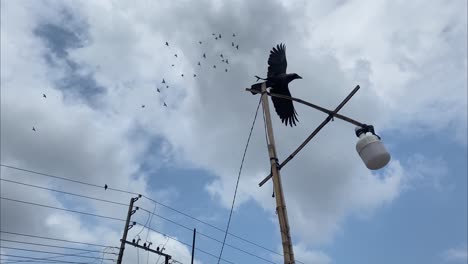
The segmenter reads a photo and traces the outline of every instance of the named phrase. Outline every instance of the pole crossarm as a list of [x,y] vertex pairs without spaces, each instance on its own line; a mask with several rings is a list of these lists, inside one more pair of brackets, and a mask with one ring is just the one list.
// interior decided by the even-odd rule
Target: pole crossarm
[[137,247],[141,249],[155,253],[164,257],[168,260],[172,258],[172,256],[161,252],[156,250],[150,249],[152,248],[142,246],[138,244],[128,241],[125,240],[124,243]]
[[[320,111],[325,113],[334,117],[350,123],[357,126],[362,127],[363,127],[364,124],[360,122],[346,116],[336,113],[335,112],[319,106],[308,102],[301,99],[296,98],[279,94],[272,93],[268,92],[265,93],[268,95],[274,97],[282,98],[285,99],[295,101],[297,102],[313,108]],[[245,90],[253,93],[262,93],[255,90],[248,88]]]
[[[336,117],[361,127],[365,125],[364,124],[342,115],[336,114],[351,98],[360,88],[358,84],[345,99],[338,105],[334,111],[331,111],[304,101],[303,100],[285,96],[275,94],[267,93],[271,96],[282,97],[280,98],[288,99],[299,102],[319,110],[328,114],[327,118],[313,131],[295,151],[285,160],[277,167],[280,169],[283,167],[299,153],[305,146],[327,123],[331,121],[333,117]],[[266,178],[262,180],[259,184],[260,187],[266,183],[272,176],[271,172]],[[259,93],[257,91],[246,88],[247,91],[251,91],[255,93]]]

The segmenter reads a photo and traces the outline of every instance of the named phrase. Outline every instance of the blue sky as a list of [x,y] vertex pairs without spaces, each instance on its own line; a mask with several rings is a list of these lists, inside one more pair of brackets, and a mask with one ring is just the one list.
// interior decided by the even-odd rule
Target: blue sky
[[[292,95],[333,110],[357,83],[362,88],[340,112],[364,123],[374,124],[392,156],[391,164],[379,171],[367,171],[356,153],[354,127],[340,120],[333,121],[282,170],[283,182],[296,259],[306,263],[467,263],[467,29],[465,0],[400,3],[393,1],[228,1],[205,0],[196,2],[140,1],[25,1],[1,0],[1,163],[90,183],[140,193],[220,228],[226,227],[241,158],[258,98],[242,90],[255,82],[254,75],[265,75],[269,50],[281,41],[287,44],[288,70],[305,77],[290,84]],[[255,125],[239,185],[230,232],[281,253],[281,242],[271,183],[259,188],[257,183],[270,172],[261,113]],[[118,245],[124,223],[2,201],[1,229],[81,241]],[[125,218],[126,206],[110,205],[1,181],[1,196],[120,218]],[[326,116],[295,103],[300,122],[296,128],[284,127],[272,110],[279,160],[288,156]],[[129,195],[52,179],[2,167],[1,178],[58,189],[128,204]],[[155,213],[176,223],[154,216],[150,227],[191,245],[192,233],[180,224],[222,241],[223,233],[161,206],[156,206]],[[228,236],[227,243],[267,260],[262,260],[226,246],[222,257],[235,263],[282,263],[281,257],[263,249]],[[165,251],[184,264],[190,261],[190,247],[169,239]],[[137,226],[128,233],[132,239],[137,233],[157,245],[166,243],[165,236]],[[198,234],[197,246],[218,256],[220,244]],[[127,246],[124,260],[128,263],[146,262],[147,254]],[[216,259],[197,251],[197,263],[215,263]],[[132,218],[143,225],[148,214],[140,209]],[[142,198],[137,205],[152,212],[155,204]],[[229,58],[229,65],[220,61],[220,53]],[[1,248],[2,254],[18,254],[13,250]],[[224,34],[222,39],[214,40],[213,32]],[[157,258],[151,254],[148,262],[156,264]],[[231,41],[240,45],[240,50],[232,48]],[[164,77],[169,88],[160,84]],[[20,239],[2,234],[2,238]],[[2,247],[12,246],[2,241]]]

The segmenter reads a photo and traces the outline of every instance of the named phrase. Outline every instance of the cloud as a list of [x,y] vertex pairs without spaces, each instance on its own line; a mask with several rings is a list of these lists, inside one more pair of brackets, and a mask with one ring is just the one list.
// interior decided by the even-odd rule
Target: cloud
[[462,246],[460,247],[454,248],[446,250],[443,254],[444,259],[446,262],[453,263],[467,263],[468,257],[467,248],[466,246]]
[[[341,112],[363,122],[375,124],[378,132],[454,130],[449,134],[462,143],[466,130],[466,74],[466,33],[460,13],[466,3],[437,1],[429,5],[422,1],[403,6],[392,1],[336,1],[325,4],[316,2],[243,1],[225,2],[204,0],[195,2],[152,2],[78,1],[70,2],[48,1],[55,8],[47,9],[38,3],[2,2],[1,74],[2,94],[1,146],[2,162],[62,175],[70,175],[75,179],[161,196],[159,190],[150,190],[147,183],[150,176],[140,169],[149,158],[176,167],[199,168],[214,176],[206,185],[206,191],[223,206],[230,208],[240,160],[258,97],[242,90],[253,83],[253,74],[265,75],[268,50],[276,43],[287,42],[288,71],[299,73],[304,79],[290,84],[293,95],[331,109],[337,106],[358,82],[362,87]],[[368,172],[355,152],[353,126],[337,120],[329,125],[281,171],[293,237],[307,245],[330,243],[346,217],[353,214],[366,215],[397,199],[411,174],[407,164],[395,155],[390,165],[380,173]],[[259,116],[245,164],[236,205],[252,199],[274,218],[274,201],[271,197],[271,182],[258,189],[257,184],[269,172],[262,120]],[[284,160],[326,116],[296,103],[300,124],[293,129],[284,127],[272,112],[279,159]],[[61,50],[51,64],[44,55],[52,53],[46,34],[33,34],[41,24],[79,33],[80,45]],[[237,33],[236,41],[241,45],[239,51],[232,49],[230,41],[213,41],[211,32]],[[69,80],[71,75],[78,83],[88,80],[90,86],[100,90],[99,96],[91,92],[74,93],[77,83]],[[92,203],[83,206],[105,214],[122,215],[123,208],[116,209]],[[211,65],[220,63],[218,57],[221,52],[230,59],[229,73],[212,69]],[[328,263],[325,255],[311,253],[300,247],[306,257]],[[148,147],[153,140],[162,140],[162,149],[154,151]],[[37,229],[54,219],[45,211]],[[60,201],[50,194],[44,201],[60,205]],[[108,198],[127,200],[116,194],[98,193]],[[180,73],[197,73],[198,78],[181,78]],[[73,218],[77,230],[85,220]],[[171,87],[165,89],[160,82],[164,77]],[[71,187],[47,181],[48,186]],[[96,191],[83,188],[84,193],[96,195]],[[54,215],[57,224],[66,220]],[[47,100],[39,100],[43,92],[47,94]],[[423,178],[430,172],[419,170]],[[161,95],[155,92],[156,87],[163,89]],[[210,55],[205,60],[200,57],[203,53]],[[73,25],[66,26],[67,16]],[[37,127],[37,134],[31,131],[32,126]],[[7,211],[15,215],[15,207]],[[120,239],[115,231],[114,242]],[[27,223],[16,223],[19,228]],[[61,67],[71,63],[72,68]]]

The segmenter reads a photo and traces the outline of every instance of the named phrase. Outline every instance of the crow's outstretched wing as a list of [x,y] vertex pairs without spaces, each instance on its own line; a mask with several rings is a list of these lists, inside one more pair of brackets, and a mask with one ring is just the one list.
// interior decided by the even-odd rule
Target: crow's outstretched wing
[[267,77],[271,77],[286,73],[287,64],[286,55],[285,45],[283,44],[279,44],[270,51],[270,55],[268,61],[268,66],[269,64]]
[[[279,116],[282,121],[287,127],[288,123],[291,127],[296,125],[296,121],[298,121],[296,112],[293,105],[293,101],[285,99],[272,96],[271,96],[276,112]],[[286,87],[271,87],[274,88],[270,91],[273,93],[279,94],[291,97],[291,95],[287,86],[286,84]]]

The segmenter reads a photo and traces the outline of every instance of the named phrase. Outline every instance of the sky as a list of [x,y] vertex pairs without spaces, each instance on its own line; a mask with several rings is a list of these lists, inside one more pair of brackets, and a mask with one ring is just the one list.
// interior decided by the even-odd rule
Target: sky
[[[339,113],[373,126],[393,158],[384,169],[368,171],[356,152],[354,126],[339,119],[332,121],[281,171],[282,181],[296,262],[315,264],[348,263],[425,263],[430,264],[467,263],[467,2],[462,0],[404,1],[377,0],[289,1],[270,0],[128,1],[104,0],[95,1],[1,0],[1,106],[0,257],[2,263],[12,263],[26,256],[41,259],[55,257],[50,263],[113,263],[120,244],[130,199],[138,194],[144,195],[134,203],[140,208],[130,218],[137,223],[129,231],[127,240],[138,239],[162,248],[180,263],[190,263],[193,228],[197,228],[195,264],[217,263],[233,199],[242,156],[260,97],[244,90],[256,82],[255,75],[266,76],[268,55],[272,47],[285,42],[289,72],[297,72],[304,79],[293,81],[289,86],[293,96],[332,110],[359,84],[360,89]],[[270,171],[262,113],[258,114],[241,174],[231,221],[221,263],[283,263],[281,240],[271,181],[259,188],[258,184]],[[272,117],[279,161],[286,159],[327,116],[322,113],[295,102],[299,121],[296,127],[285,127],[273,110]],[[124,252],[124,263],[163,263],[155,254],[127,245]],[[36,238],[30,235],[109,246],[103,247]],[[18,249],[55,252],[66,256],[55,255]],[[65,247],[58,248],[29,244],[24,242]],[[34,172],[65,178],[72,181],[41,175]]]

